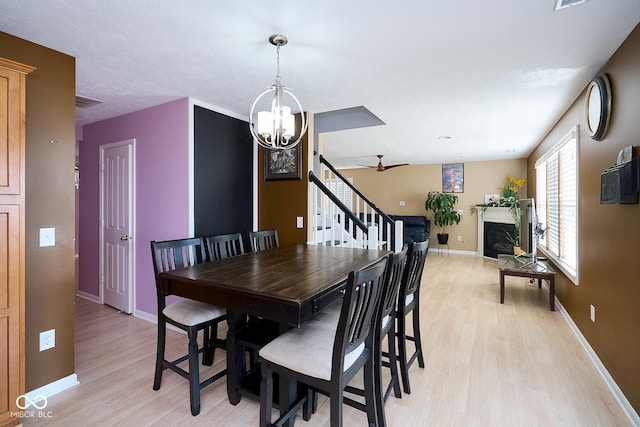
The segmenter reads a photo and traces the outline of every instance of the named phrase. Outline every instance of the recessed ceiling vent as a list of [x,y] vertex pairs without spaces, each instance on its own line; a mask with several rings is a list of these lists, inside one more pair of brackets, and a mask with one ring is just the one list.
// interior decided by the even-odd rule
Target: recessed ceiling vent
[[554,10],[559,10],[567,8],[581,4],[586,2],[588,0],[556,0]]
[[81,96],[76,96],[75,101],[75,105],[76,107],[85,109],[93,106],[96,105],[103,103],[103,101]]

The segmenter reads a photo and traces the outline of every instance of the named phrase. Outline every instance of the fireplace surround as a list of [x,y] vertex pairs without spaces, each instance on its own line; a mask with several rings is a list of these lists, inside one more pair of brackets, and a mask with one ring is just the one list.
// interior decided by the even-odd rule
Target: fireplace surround
[[509,254],[513,254],[513,246],[508,240],[506,236],[506,232],[512,233],[515,229],[515,222],[513,216],[509,207],[487,207],[485,208],[478,208],[478,244],[477,253],[487,257],[497,258],[497,255],[501,253]]

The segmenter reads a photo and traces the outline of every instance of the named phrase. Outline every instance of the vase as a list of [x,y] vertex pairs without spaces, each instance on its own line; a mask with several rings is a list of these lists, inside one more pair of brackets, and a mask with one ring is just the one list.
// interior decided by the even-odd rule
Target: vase
[[515,256],[519,255],[524,254],[524,252],[521,248],[520,246],[513,246],[513,251]]

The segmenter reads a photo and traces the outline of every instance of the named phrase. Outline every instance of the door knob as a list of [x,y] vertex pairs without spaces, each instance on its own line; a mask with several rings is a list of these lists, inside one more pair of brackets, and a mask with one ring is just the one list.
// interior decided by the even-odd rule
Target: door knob
[[131,238],[127,235],[123,235],[125,236],[122,236],[121,235],[120,240],[125,241],[127,241]]

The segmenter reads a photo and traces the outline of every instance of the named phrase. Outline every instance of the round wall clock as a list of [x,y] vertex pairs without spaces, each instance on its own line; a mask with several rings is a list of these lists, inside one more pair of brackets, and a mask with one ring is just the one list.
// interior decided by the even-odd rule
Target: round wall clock
[[590,83],[587,89],[585,104],[585,113],[587,132],[592,139],[599,141],[603,139],[609,124],[611,113],[611,90],[609,80],[605,74],[598,74]]

